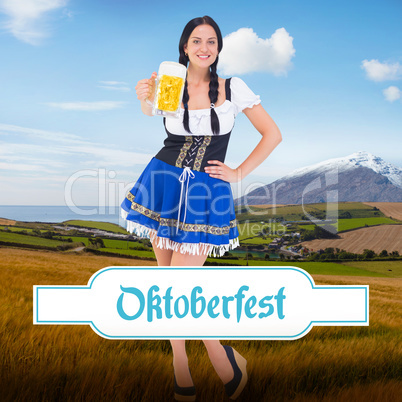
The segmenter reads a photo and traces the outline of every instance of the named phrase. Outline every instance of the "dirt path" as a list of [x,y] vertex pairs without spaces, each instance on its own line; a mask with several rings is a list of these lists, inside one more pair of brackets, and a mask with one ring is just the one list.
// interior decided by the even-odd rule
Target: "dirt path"
[[85,249],[85,246],[81,246],[73,249],[67,250],[65,251],[67,252],[80,252]]

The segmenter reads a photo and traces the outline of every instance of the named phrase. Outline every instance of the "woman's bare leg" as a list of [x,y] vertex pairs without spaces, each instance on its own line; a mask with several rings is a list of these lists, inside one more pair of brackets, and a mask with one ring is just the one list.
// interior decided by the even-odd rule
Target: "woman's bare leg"
[[159,248],[156,244],[158,240],[156,237],[155,241],[151,241],[152,246],[157,259],[158,266],[202,266],[206,260],[208,254],[193,255],[187,253],[183,254],[178,251],[163,249]]
[[[189,374],[188,360],[185,349],[185,340],[179,339],[170,340],[172,346],[173,354],[173,363],[177,384],[182,387],[191,386],[193,385],[192,379],[190,373]],[[170,250],[162,249],[157,247],[156,243],[159,239],[155,239],[155,241],[151,241],[152,246],[157,259],[158,266],[171,266],[171,261],[174,250]]]
[[230,363],[225,350],[221,344],[219,340],[212,339],[203,341],[207,349],[210,360],[215,370],[222,381],[225,384],[232,380],[234,376],[234,372],[231,363]]
[[206,254],[194,255],[186,253],[184,254],[174,251],[172,255],[171,262],[171,266],[187,266],[198,267],[203,266],[205,261],[206,261],[207,256]]
[[[170,340],[173,351],[173,363],[177,384],[181,387],[188,387],[194,385],[190,374],[187,355],[185,349],[185,340],[180,339]],[[170,266],[202,266],[207,258],[207,255],[192,255],[187,253],[183,254],[179,252],[173,251]]]
[[173,354],[173,366],[177,384],[181,387],[189,387],[194,385],[189,369],[187,356],[185,348],[185,339],[171,339],[170,341],[172,346]]
[[158,240],[156,237],[154,243],[151,239],[151,242],[157,261],[158,266],[170,266],[171,264],[171,260],[173,252],[173,250],[162,249],[156,246]]

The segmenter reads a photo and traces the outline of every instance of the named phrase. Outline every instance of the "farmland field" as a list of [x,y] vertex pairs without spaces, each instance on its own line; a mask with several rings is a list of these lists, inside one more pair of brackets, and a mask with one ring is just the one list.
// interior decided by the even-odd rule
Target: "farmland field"
[[365,202],[364,204],[374,207],[376,207],[385,215],[389,217],[392,217],[401,221],[402,221],[402,202]]
[[324,249],[329,247],[342,249],[351,252],[361,254],[366,249],[370,249],[379,254],[384,249],[388,251],[388,252],[397,251],[402,255],[402,225],[383,225],[379,226],[362,228],[339,234],[340,239],[317,239],[303,242],[302,244],[309,249],[315,251],[319,249]]

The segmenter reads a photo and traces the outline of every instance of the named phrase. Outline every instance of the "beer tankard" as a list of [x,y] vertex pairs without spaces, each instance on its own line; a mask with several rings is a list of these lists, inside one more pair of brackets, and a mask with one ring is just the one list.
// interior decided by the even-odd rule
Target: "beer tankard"
[[167,117],[173,117],[178,118],[180,113],[180,106],[181,106],[187,69],[184,65],[174,62],[165,61],[160,64],[158,74],[156,80],[154,100],[152,110],[152,114]]

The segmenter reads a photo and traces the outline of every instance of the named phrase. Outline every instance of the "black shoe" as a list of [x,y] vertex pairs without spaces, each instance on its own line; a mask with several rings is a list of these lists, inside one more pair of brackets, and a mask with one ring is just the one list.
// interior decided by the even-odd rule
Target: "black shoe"
[[185,387],[181,387],[177,384],[175,376],[174,377],[174,396],[176,400],[181,401],[195,401],[196,399],[195,386]]
[[247,374],[246,367],[247,361],[235,350],[231,347],[227,345],[223,345],[234,372],[234,376],[232,380],[225,384],[226,393],[230,399],[237,399],[240,394],[243,390],[247,382]]

